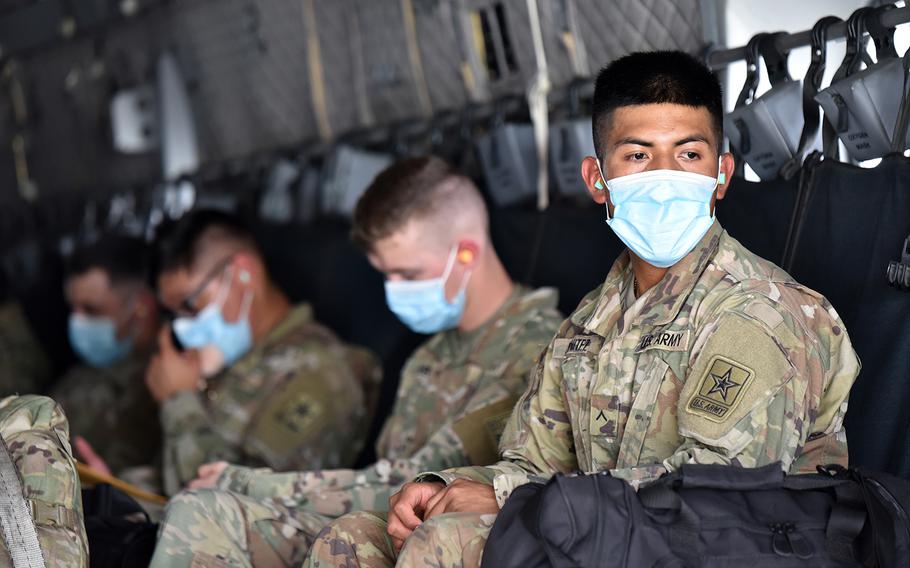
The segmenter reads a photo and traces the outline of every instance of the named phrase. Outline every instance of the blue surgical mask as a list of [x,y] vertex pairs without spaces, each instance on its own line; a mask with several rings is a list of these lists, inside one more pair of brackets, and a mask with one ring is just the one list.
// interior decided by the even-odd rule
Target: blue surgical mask
[[454,264],[458,247],[452,249],[443,275],[438,278],[416,281],[385,281],[386,300],[389,307],[404,324],[417,333],[432,334],[456,327],[462,318],[466,302],[466,289],[471,273],[467,273],[463,279],[461,286],[455,297],[451,302],[446,299],[445,286]]
[[131,353],[133,346],[133,337],[128,337],[121,340],[117,338],[116,325],[115,321],[109,318],[101,317],[94,317],[74,313],[69,316],[68,333],[70,342],[77,355],[89,365],[99,368],[104,368],[124,359]]
[[719,179],[695,173],[673,170],[653,170],[615,178],[606,182],[614,208],[613,218],[608,217],[607,223],[627,247],[639,257],[653,266],[666,268],[675,264],[692,251],[715,221],[711,211],[711,201]]
[[247,291],[244,296],[240,316],[236,322],[227,322],[223,315],[223,307],[230,290],[232,267],[222,283],[222,290],[217,298],[193,317],[179,317],[173,323],[174,333],[184,348],[201,351],[203,372],[204,376],[212,376],[224,368],[234,364],[250,350],[253,344],[249,315],[253,292]]

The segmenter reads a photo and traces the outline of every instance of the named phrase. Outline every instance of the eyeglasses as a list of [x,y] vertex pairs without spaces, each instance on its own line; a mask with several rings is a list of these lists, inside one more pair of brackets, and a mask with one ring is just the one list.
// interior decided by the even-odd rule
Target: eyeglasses
[[[217,277],[221,275],[234,258],[233,254],[217,263],[209,272],[195,290],[186,296],[179,304],[178,309],[180,313],[196,314],[203,308],[197,305],[199,297]],[[161,310],[167,315],[168,319],[174,319],[180,315],[164,307]],[[159,297],[159,304],[164,304]]]

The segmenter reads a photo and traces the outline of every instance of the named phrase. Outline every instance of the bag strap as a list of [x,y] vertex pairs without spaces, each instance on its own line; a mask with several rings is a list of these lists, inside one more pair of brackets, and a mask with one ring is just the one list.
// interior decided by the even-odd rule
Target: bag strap
[[781,488],[786,478],[779,462],[775,462],[765,466],[754,468],[748,468],[701,464],[686,464],[682,466],[677,474],[678,483],[684,488],[698,488],[732,490],[749,490]]
[[[745,59],[747,66],[747,75],[743,86],[737,98],[735,109],[742,108],[752,101],[760,81],[759,54],[759,46],[768,33],[759,33],[750,39],[746,47]],[[751,146],[749,133],[747,127],[743,121],[737,119],[736,126],[741,132],[741,142],[740,147],[730,147],[734,156],[735,170],[734,175],[742,176],[744,172],[744,162],[742,155],[749,152]]]
[[829,121],[820,121],[820,110],[815,98],[821,87],[826,67],[828,31],[833,25],[843,22],[839,17],[829,16],[817,21],[811,32],[811,62],[804,79],[802,100],[804,123],[798,148],[792,159],[787,162],[781,169],[781,176],[785,179],[791,179],[798,173],[807,154],[818,133],[819,126],[822,122],[823,136],[823,147],[828,147],[832,140],[836,141],[837,135]]
[[857,483],[853,482],[846,482],[835,486],[836,502],[832,509],[826,530],[826,544],[829,554],[836,558],[850,560],[854,559],[854,543],[864,528],[867,516],[865,503],[862,492]]
[[790,49],[782,49],[778,46],[777,40],[789,34],[782,32],[777,32],[764,35],[758,43],[758,51],[765,64],[767,71],[769,80],[772,86],[777,86],[792,80],[788,68],[787,63]]
[[894,29],[881,24],[881,17],[883,13],[891,9],[895,8],[895,4],[886,4],[876,9],[865,18],[865,27],[872,39],[876,49],[876,58],[878,62],[888,58],[897,58],[898,56],[894,42]]
[[25,499],[19,473],[13,462],[5,441],[0,436],[0,527],[14,568],[44,568],[45,564],[39,542],[31,508]]

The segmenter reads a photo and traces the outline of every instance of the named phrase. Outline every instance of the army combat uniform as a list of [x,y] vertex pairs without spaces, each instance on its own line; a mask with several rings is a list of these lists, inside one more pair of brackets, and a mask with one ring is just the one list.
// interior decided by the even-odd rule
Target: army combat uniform
[[145,385],[144,377],[148,361],[148,355],[136,353],[106,368],[97,368],[86,365],[74,366],[54,387],[50,395],[62,407],[68,418],[71,435],[84,437],[105,461],[115,475],[121,475],[124,469],[151,464],[157,457],[161,448],[161,431],[158,421],[158,407]]
[[[785,472],[812,472],[817,464],[847,463],[847,443],[842,425],[849,391],[860,367],[841,320],[826,298],[800,285],[774,265],[753,255],[715,223],[694,250],[671,269],[655,287],[635,299],[628,251],[617,260],[602,287],[588,295],[555,337],[509,422],[500,447],[504,461],[487,468],[463,468],[423,475],[423,479],[448,483],[461,477],[492,485],[500,508],[516,486],[558,473],[608,471],[637,485],[687,463],[717,463],[756,468],[779,460]],[[399,566],[477,566],[494,515],[459,513],[437,516],[416,529],[401,552]],[[392,566],[395,562],[382,515],[359,513],[340,519],[319,536],[313,546],[308,566]]]
[[381,370],[375,357],[365,350],[343,344],[328,330],[314,321],[309,306],[297,306],[243,358],[206,382],[204,390],[182,392],[164,401],[160,413],[164,437],[163,474],[165,489],[169,495],[175,494],[188,482],[196,477],[199,466],[212,461],[222,460],[245,465],[270,467],[281,471],[349,466],[361,450],[372,413],[369,400],[378,387]]
[[554,290],[529,291],[518,287],[498,312],[482,327],[466,334],[453,329],[435,335],[417,350],[404,366],[393,413],[387,421],[377,445],[377,455],[385,458],[365,469],[280,474],[230,466],[219,479],[220,490],[188,491],[177,496],[169,506],[152,566],[189,566],[194,562],[207,566],[299,566],[314,536],[334,518],[353,510],[387,509],[389,496],[404,482],[425,470],[496,462],[498,437],[518,397],[526,388],[529,371],[563,319],[556,309],[557,296]]
[[[30,508],[44,565],[50,568],[88,568],[88,543],[84,529],[80,485],[69,441],[67,421],[61,409],[53,400],[40,396],[29,395],[8,397],[0,401],[0,435],[18,474],[26,506]],[[13,564],[7,533],[0,529],[0,568],[11,568]],[[29,520],[18,515],[14,521],[21,526]]]

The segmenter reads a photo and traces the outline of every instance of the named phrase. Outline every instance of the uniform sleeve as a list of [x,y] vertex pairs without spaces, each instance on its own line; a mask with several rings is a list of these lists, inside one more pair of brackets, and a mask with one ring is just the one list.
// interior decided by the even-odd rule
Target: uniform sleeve
[[211,461],[224,460],[233,462],[239,460],[240,456],[237,448],[223,439],[213,428],[212,421],[202,402],[200,393],[193,391],[184,391],[166,400],[161,407],[161,420],[164,438],[163,461],[163,478],[165,492],[169,495],[175,495],[190,481],[196,477],[199,466]]
[[701,346],[693,355],[676,409],[679,433],[683,441],[676,451],[660,464],[613,470],[612,475],[628,480],[635,486],[654,479],[687,463],[724,464],[753,468],[780,461],[784,471],[789,471],[806,441],[813,421],[813,391],[820,391],[824,380],[818,357],[806,356],[815,349],[810,340],[782,324],[773,329],[748,315],[730,312],[706,327],[696,345]]
[[535,370],[530,385],[515,407],[502,436],[500,447],[502,461],[487,467],[462,467],[439,472],[428,472],[418,478],[425,481],[439,480],[448,483],[457,479],[468,479],[493,485],[500,507],[515,488],[530,481],[549,476],[556,472],[568,473],[578,468],[565,394],[563,388],[563,375],[559,360],[553,356],[554,344],[551,343]]

